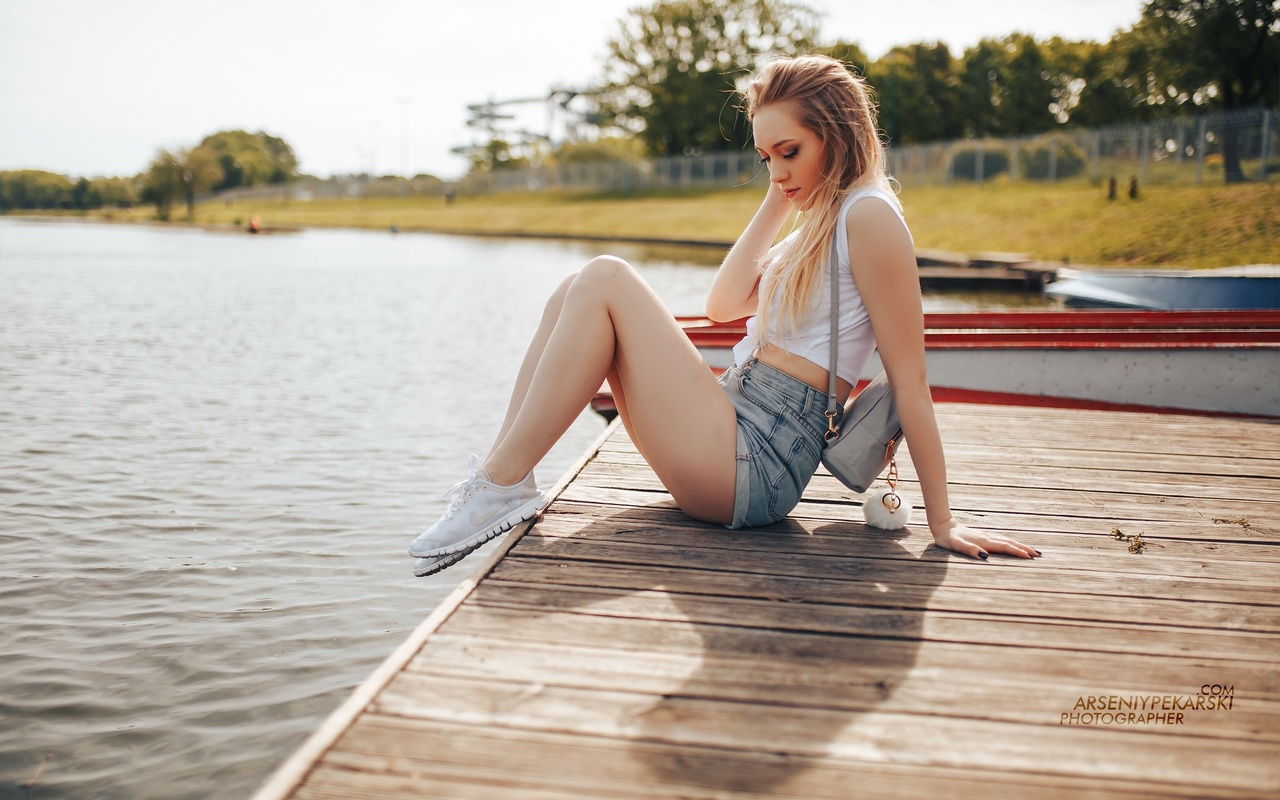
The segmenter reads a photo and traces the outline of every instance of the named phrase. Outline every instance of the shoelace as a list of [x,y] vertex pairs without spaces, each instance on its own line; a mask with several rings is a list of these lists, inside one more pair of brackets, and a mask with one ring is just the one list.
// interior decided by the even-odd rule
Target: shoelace
[[480,464],[477,454],[470,454],[467,463],[468,476],[451,487],[443,496],[449,504],[442,518],[448,519],[460,510],[467,500],[475,492]]

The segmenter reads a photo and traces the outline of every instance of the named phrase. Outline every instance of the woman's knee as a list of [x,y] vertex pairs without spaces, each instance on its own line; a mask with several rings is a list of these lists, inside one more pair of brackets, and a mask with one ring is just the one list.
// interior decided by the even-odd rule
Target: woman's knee
[[592,259],[575,275],[570,287],[570,291],[585,290],[595,290],[635,279],[638,275],[632,266],[624,260],[613,256],[603,255]]

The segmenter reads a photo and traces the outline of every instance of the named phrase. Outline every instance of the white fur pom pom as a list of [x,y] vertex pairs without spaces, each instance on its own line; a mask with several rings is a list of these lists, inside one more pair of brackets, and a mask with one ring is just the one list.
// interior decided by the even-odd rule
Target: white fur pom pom
[[866,524],[876,528],[888,530],[898,530],[909,524],[911,507],[893,488],[886,485],[870,488],[863,498],[863,511]]

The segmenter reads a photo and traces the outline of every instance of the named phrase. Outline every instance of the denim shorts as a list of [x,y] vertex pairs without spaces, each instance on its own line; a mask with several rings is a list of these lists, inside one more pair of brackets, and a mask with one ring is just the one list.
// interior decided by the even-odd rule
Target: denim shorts
[[820,462],[824,434],[828,427],[826,416],[827,394],[751,357],[742,366],[734,365],[718,378],[737,414],[736,485],[732,529],[769,524],[784,518],[797,504]]

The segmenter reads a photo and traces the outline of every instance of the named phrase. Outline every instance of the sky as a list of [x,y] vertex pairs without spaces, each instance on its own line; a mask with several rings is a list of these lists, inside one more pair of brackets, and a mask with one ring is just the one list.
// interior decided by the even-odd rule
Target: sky
[[[603,76],[607,44],[631,8],[652,5],[652,0],[346,0],[222,0],[204,3],[175,0],[0,0],[0,169],[41,168],[75,176],[131,175],[143,170],[159,148],[189,147],[211,132],[229,129],[264,130],[291,143],[304,172],[323,176],[352,173],[461,175],[468,165],[449,149],[476,139],[466,124],[468,103],[545,96],[552,87],[582,87]],[[982,38],[1024,32],[1043,40],[1054,36],[1102,41],[1138,20],[1143,0],[810,0],[809,5],[825,12],[821,41],[856,41],[872,59],[901,44],[941,40],[957,55]],[[522,123],[545,128],[547,115],[542,105],[520,106]]]

